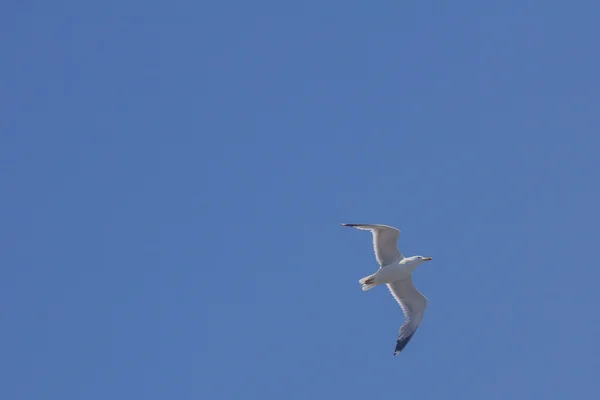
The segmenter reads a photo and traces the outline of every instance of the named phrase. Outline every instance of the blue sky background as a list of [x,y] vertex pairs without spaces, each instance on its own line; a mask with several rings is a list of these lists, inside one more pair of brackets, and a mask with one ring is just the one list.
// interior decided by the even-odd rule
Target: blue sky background
[[[598,256],[600,185],[600,59],[598,52],[600,5],[597,1],[301,1],[14,1],[0,5],[0,162],[0,319],[0,398],[8,400],[205,399],[363,399],[367,397],[437,399],[597,399],[600,394]],[[356,281],[376,269],[369,233],[339,227],[339,222],[391,224],[401,229],[400,247],[406,255],[423,254],[435,259],[415,272],[414,281],[430,302],[419,332],[397,358],[392,357],[397,331],[404,317],[385,287],[363,293]]]

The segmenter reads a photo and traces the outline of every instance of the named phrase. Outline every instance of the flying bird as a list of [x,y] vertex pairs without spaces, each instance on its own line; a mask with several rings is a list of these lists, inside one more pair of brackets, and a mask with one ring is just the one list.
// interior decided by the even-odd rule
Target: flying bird
[[372,224],[340,224],[343,226],[352,227],[362,230],[372,231],[373,239],[373,245],[376,258],[380,266],[377,272],[359,280],[364,292],[382,284],[386,284],[392,295],[401,307],[405,317],[405,323],[400,327],[394,352],[394,357],[403,350],[414,335],[422,320],[428,300],[424,295],[415,288],[412,279],[412,272],[421,264],[432,259],[431,257],[415,256],[405,258],[400,251],[397,244],[400,234],[399,230],[391,226]]

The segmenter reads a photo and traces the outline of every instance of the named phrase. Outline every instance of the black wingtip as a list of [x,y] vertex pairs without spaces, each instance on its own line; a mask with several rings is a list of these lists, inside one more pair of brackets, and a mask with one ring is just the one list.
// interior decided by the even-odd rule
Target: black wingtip
[[412,334],[402,339],[397,340],[395,349],[394,354],[394,356],[396,356],[404,349],[415,333],[414,331]]
[[355,224],[341,223],[342,226],[351,227],[359,226],[362,224]]

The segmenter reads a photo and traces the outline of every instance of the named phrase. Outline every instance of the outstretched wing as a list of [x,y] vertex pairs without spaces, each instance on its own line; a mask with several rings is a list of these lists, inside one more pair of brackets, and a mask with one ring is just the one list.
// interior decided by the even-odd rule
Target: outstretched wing
[[399,330],[394,355],[400,353],[412,338],[419,326],[423,318],[425,309],[426,309],[428,300],[424,295],[415,288],[412,279],[412,275],[387,285],[390,291],[402,309],[406,320]]
[[381,267],[401,261],[404,257],[403,256],[398,248],[398,240],[400,235],[400,231],[393,227],[385,225],[367,224],[341,224],[344,226],[353,227],[358,229],[371,231],[373,235],[373,244],[376,257]]

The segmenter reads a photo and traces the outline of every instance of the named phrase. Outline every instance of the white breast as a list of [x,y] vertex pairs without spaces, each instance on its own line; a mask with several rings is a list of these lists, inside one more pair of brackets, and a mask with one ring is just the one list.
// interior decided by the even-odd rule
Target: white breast
[[405,278],[411,274],[412,270],[409,265],[401,263],[397,264],[394,264],[383,267],[378,270],[375,276],[375,283],[379,284],[383,284],[392,283],[401,279]]

